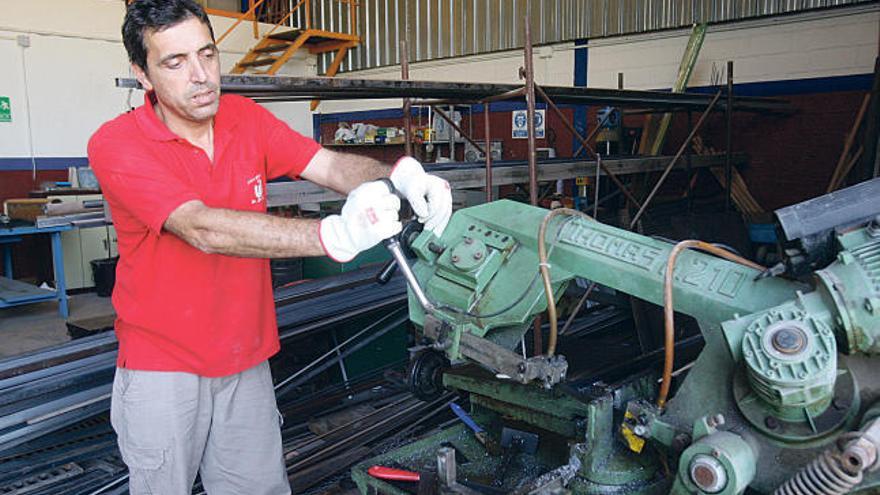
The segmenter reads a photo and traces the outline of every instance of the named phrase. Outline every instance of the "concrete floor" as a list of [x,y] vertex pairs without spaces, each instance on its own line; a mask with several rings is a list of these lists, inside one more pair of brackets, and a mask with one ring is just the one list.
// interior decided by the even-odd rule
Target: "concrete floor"
[[[66,321],[58,314],[58,304],[53,301],[0,309],[0,359],[36,350],[45,347],[69,341],[70,337],[67,332]],[[98,297],[93,291],[69,296],[70,320],[101,316],[114,315],[110,297]]]

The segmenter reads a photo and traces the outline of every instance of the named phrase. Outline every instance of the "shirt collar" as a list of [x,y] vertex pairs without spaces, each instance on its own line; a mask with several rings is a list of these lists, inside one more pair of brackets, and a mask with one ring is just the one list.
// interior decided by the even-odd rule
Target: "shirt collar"
[[[154,102],[155,97],[153,92],[147,92],[144,96],[144,105],[135,111],[135,117],[140,128],[148,138],[158,141],[173,141],[182,139],[170,130],[165,123],[161,121],[155,111]],[[218,133],[226,134],[239,124],[239,120],[230,115],[230,110],[227,105],[223,104],[224,97],[221,96],[218,111],[214,118],[214,122],[215,140]]]

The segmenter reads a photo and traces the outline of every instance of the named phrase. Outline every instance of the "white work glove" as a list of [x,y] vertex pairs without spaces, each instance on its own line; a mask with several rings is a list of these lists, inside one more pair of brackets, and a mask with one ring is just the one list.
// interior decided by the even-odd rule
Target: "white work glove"
[[452,214],[452,201],[451,190],[448,182],[436,176],[427,174],[420,163],[412,157],[402,157],[395,165],[389,178],[397,190],[405,196],[419,220],[425,228],[431,231],[438,237],[442,234]]
[[359,253],[400,232],[403,226],[399,220],[400,199],[389,191],[388,186],[381,181],[364,183],[350,192],[340,214],[326,217],[319,223],[319,238],[323,248],[329,257],[341,263],[350,261]]

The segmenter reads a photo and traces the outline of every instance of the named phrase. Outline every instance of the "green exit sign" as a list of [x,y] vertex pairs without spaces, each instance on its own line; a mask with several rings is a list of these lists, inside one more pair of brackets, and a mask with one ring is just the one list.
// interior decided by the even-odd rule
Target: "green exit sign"
[[12,122],[11,113],[11,108],[10,97],[0,96],[0,122]]

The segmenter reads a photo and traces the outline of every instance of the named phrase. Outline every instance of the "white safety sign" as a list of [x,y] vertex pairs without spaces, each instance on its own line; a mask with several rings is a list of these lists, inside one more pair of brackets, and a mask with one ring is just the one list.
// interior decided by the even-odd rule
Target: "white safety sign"
[[[527,114],[527,110],[516,110],[512,112],[512,138],[519,139],[524,139],[528,138]],[[543,139],[545,134],[545,109],[538,109],[535,113],[535,117],[534,122],[536,139]]]

